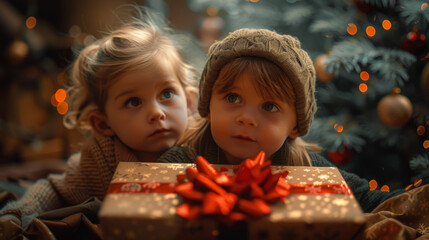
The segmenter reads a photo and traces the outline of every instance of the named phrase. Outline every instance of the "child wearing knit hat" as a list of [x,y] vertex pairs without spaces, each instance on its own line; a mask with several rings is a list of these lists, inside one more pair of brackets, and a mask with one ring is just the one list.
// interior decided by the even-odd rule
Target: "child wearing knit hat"
[[[197,126],[190,128],[180,141],[178,146],[171,149],[161,156],[159,161],[189,163],[200,155],[213,164],[238,164],[257,155],[262,150],[274,165],[335,166],[317,152],[321,150],[317,145],[308,143],[299,137],[308,134],[316,109],[315,92],[315,71],[310,57],[301,47],[299,41],[294,37],[263,29],[240,29],[231,33],[224,39],[213,44],[209,49],[207,62],[201,77],[199,89],[200,93],[198,108],[201,118]],[[368,212],[387,199],[404,191],[399,190],[388,193],[379,191],[370,191],[368,182],[354,174],[339,170],[364,210]]]

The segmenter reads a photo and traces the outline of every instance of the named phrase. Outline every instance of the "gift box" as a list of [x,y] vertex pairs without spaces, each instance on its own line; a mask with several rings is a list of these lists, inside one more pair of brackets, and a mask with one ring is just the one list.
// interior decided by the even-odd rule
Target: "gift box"
[[[287,171],[286,181],[290,186],[290,193],[281,201],[270,203],[271,210],[269,214],[249,220],[226,224],[212,216],[201,216],[196,219],[185,219],[177,215],[177,209],[185,200],[174,191],[177,186],[177,176],[183,175],[188,167],[196,168],[194,164],[149,163],[133,162],[120,162],[117,168],[99,214],[100,221],[104,239],[244,239],[354,239],[364,225],[365,219],[360,207],[337,168],[331,167],[270,166],[273,173]],[[217,170],[226,172],[229,176],[234,174],[232,165],[213,165]]]

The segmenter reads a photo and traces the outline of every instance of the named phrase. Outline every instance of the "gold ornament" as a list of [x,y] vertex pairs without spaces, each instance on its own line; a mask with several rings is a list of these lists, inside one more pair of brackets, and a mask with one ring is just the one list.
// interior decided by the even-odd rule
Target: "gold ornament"
[[423,92],[428,99],[429,97],[429,63],[427,63],[424,68],[422,72],[421,79],[421,81]]
[[412,104],[408,98],[400,94],[400,89],[398,88],[393,89],[391,94],[386,96],[382,98],[378,104],[377,109],[380,121],[384,124],[388,126],[398,128],[404,126],[410,119],[412,115]]
[[319,56],[314,60],[314,65],[316,72],[317,79],[318,79],[322,82],[327,83],[334,79],[334,75],[333,74],[329,74],[326,70],[325,65],[324,63],[327,55],[325,54],[323,54]]

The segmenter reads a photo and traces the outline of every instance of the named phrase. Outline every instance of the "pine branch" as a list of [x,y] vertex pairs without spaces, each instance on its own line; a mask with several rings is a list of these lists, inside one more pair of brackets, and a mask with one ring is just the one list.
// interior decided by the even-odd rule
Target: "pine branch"
[[400,1],[400,6],[396,8],[400,12],[400,16],[403,17],[406,24],[418,27],[421,29],[425,29],[428,25],[429,21],[429,9],[428,7],[424,8],[422,4],[424,3],[428,4],[429,2],[429,1],[425,0],[426,1],[416,0],[404,0]]

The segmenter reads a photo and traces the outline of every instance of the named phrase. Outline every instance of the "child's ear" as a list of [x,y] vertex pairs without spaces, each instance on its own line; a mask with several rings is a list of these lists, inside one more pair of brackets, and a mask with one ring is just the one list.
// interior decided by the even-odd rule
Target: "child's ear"
[[89,121],[90,124],[95,131],[103,135],[108,136],[114,136],[115,134],[113,130],[110,127],[107,122],[106,117],[105,115],[97,111],[93,112],[91,112],[88,117]]
[[197,107],[197,99],[198,93],[196,89],[192,87],[187,87],[185,90],[186,97],[187,103],[188,115],[191,115],[196,111]]
[[295,138],[300,136],[297,126],[295,126],[292,130],[290,134],[289,133],[289,138]]

